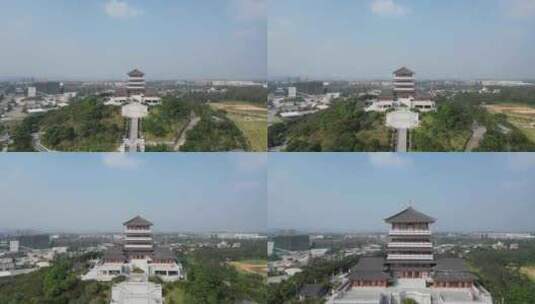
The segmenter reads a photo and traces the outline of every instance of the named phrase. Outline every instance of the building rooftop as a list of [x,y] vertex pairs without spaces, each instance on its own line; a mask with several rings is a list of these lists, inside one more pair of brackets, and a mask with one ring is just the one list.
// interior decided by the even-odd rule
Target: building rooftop
[[472,281],[476,279],[475,275],[472,274],[466,265],[465,261],[460,258],[444,258],[436,260],[438,261],[434,269],[433,279],[436,281]]
[[165,247],[156,247],[154,251],[154,258],[157,259],[175,259],[175,255],[173,253],[169,248]]
[[134,226],[152,226],[153,224],[149,221],[139,216],[137,216],[123,223],[123,225]]
[[385,259],[382,257],[363,257],[359,259],[358,264],[353,268],[351,273],[349,277],[352,280],[385,280],[392,279],[390,275],[384,271],[385,265]]
[[411,207],[409,207],[404,210],[392,216],[385,219],[385,222],[390,223],[434,223],[435,219],[418,211]]
[[126,258],[123,252],[123,251],[122,247],[116,246],[115,246],[107,249],[104,254],[104,259],[122,260],[126,260]]

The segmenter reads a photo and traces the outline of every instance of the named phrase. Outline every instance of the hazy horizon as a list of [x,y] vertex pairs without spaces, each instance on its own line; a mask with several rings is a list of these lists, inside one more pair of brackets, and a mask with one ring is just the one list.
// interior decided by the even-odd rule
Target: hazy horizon
[[34,155],[16,154],[0,159],[0,171],[4,177],[0,187],[0,229],[76,232],[106,232],[121,231],[123,222],[139,214],[154,223],[154,231],[198,232],[221,231],[263,232],[266,228],[266,155],[252,153],[237,153],[151,154],[137,155],[112,153],[108,154],[76,153],[72,154],[54,154],[46,153]]
[[388,225],[384,223],[384,219],[410,206],[437,219],[432,229],[436,231],[460,232],[465,231],[535,231],[535,223],[532,219],[535,209],[535,186],[535,156],[528,153],[482,153],[478,154],[450,153],[427,153],[405,154],[383,153],[330,153],[326,154],[270,154],[268,182],[268,229],[290,229],[306,231],[350,231],[359,232],[386,231]]
[[290,2],[281,0],[271,0],[268,9],[269,22],[268,29],[268,77],[299,76],[320,79],[390,79],[392,71],[402,66],[407,66],[416,72],[417,79],[441,79],[448,78],[471,79],[535,79],[535,72],[530,67],[535,65],[535,0],[486,0],[464,1],[370,0],[352,1],[298,0]]
[[177,1],[168,0],[156,1],[129,0],[48,1],[18,0],[0,2],[0,27],[8,30],[0,31],[0,40],[4,46],[0,51],[0,77],[32,77],[44,79],[124,79],[127,72],[134,68],[141,68],[149,79],[264,79],[266,74],[266,31],[267,21],[265,0]]

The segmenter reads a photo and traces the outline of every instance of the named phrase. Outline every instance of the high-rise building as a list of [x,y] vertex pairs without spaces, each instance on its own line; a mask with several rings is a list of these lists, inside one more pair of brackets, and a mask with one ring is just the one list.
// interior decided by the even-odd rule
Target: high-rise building
[[291,98],[295,98],[297,95],[297,88],[295,87],[289,87],[288,90],[288,97]]
[[394,94],[394,99],[403,98],[407,98],[414,97],[416,93],[414,77],[414,72],[405,67],[403,67],[393,72],[394,78],[393,86],[394,86],[393,90]]
[[128,73],[127,93],[129,96],[136,95],[141,95],[145,93],[145,86],[144,73],[137,69],[134,69]]
[[28,87],[27,90],[27,97],[33,98],[31,97],[36,97],[36,91],[37,93],[36,87]]
[[63,93],[63,84],[59,82],[55,81],[47,81],[43,82],[38,82],[33,85],[36,89],[36,91],[45,94],[51,95],[55,95]]
[[274,245],[274,250],[297,251],[305,251],[310,249],[310,239],[309,235],[279,235],[272,238]]
[[19,241],[17,240],[13,240],[9,242],[9,251],[13,253],[17,253],[19,250]]

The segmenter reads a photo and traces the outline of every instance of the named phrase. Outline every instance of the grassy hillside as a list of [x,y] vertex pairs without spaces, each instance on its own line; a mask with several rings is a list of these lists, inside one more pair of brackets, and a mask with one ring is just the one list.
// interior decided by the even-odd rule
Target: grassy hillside
[[384,113],[368,113],[363,111],[361,106],[355,101],[338,103],[326,110],[292,121],[272,125],[269,129],[268,143],[270,147],[280,146],[286,144],[286,150],[292,152],[304,151],[302,152],[313,151],[317,152],[326,151],[388,151],[392,150],[391,143],[392,131],[384,125],[385,117]]
[[111,283],[91,282],[83,282],[77,276],[87,270],[85,262],[92,256],[87,255],[77,258],[60,258],[55,261],[52,267],[44,268],[32,273],[0,279],[0,304],[26,304],[30,303],[47,304],[107,304],[110,300],[110,295]]
[[259,152],[267,151],[267,109],[263,106],[256,103],[233,101],[226,101],[224,102],[211,103],[210,106],[215,109],[225,112],[226,116],[235,123],[245,136],[252,151]]
[[245,151],[250,150],[247,140],[242,132],[233,121],[226,117],[225,113],[220,111],[214,111],[206,105],[198,114],[201,119],[199,123],[192,130],[188,131],[185,144],[181,147],[180,151],[193,152],[211,152],[222,151],[243,150]]
[[453,101],[440,102],[437,112],[426,113],[421,115],[421,126],[411,131],[411,135],[412,151],[430,152],[439,151],[443,152],[464,151],[467,143],[472,135],[472,126],[474,122],[481,126],[485,127],[487,131],[483,138],[477,151],[499,152],[516,151],[535,151],[535,143],[528,138],[525,133],[518,128],[507,119],[506,115],[492,113],[486,110],[486,108],[469,102]]
[[75,102],[66,107],[41,114],[29,116],[14,128],[14,144],[10,149],[14,151],[33,151],[31,134],[37,132],[41,133],[41,143],[50,149],[60,151],[88,151],[92,152],[109,151],[115,151],[120,144],[121,138],[124,133],[124,121],[121,116],[119,107],[104,106],[100,100],[91,97],[80,101]]

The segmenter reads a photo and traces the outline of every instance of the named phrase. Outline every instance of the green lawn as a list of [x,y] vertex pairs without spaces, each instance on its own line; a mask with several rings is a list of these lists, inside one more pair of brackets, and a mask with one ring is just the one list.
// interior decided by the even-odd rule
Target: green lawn
[[165,302],[168,304],[186,304],[186,297],[185,292],[181,287],[175,286],[174,288],[168,291],[165,297]]

